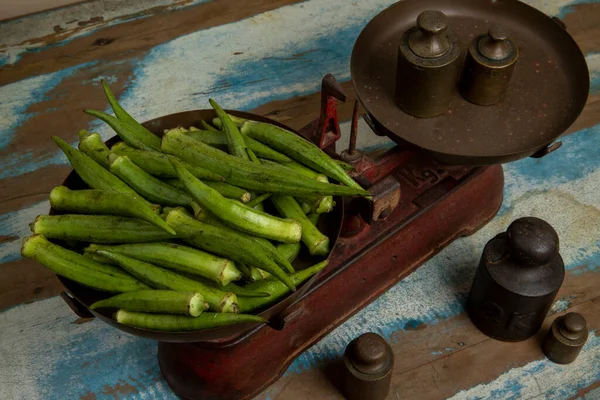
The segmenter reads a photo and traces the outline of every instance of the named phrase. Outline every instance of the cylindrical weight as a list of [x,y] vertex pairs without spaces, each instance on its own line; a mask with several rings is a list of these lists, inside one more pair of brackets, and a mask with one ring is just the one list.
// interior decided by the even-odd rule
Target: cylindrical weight
[[559,239],[554,229],[546,222],[538,218],[528,217],[515,220],[505,231],[486,243],[467,303],[467,311],[472,321],[480,331],[493,338],[505,341],[520,341],[528,338],[538,332],[550,307],[564,279],[565,272],[563,261],[558,251]]
[[352,400],[382,400],[386,398],[389,392],[391,383],[391,378],[394,362],[394,355],[390,346],[382,337],[374,333],[366,333],[355,339],[348,345],[343,357],[344,371],[344,393],[347,399]]
[[406,113],[421,118],[437,116],[445,112],[449,107],[453,93],[456,89],[459,70],[458,59],[460,52],[458,37],[448,28],[447,17],[439,11],[424,11],[417,17],[417,26],[406,31],[402,37],[399,45],[395,94],[396,104]]
[[584,317],[577,313],[571,312],[555,319],[544,341],[542,348],[546,356],[552,361],[559,364],[568,364],[572,362],[576,359],[588,338],[588,333],[586,321]]
[[487,106],[500,102],[507,91],[518,57],[518,48],[508,37],[507,33],[500,27],[494,26],[485,34],[479,36],[472,41],[466,58],[460,84],[460,90],[463,97],[467,100],[475,104]]

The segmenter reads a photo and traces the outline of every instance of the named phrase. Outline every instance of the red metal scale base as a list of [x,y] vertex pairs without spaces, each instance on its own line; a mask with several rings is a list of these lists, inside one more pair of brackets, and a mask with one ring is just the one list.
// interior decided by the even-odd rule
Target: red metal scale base
[[[187,343],[159,342],[158,358],[162,374],[173,391],[185,399],[241,400],[254,397],[277,379],[297,356],[458,237],[473,233],[494,217],[502,202],[504,178],[501,166],[478,167],[442,166],[416,152],[394,148],[374,162],[353,149],[357,133],[354,128],[350,148],[345,154],[354,163],[356,179],[371,190],[375,201],[367,207],[360,204],[347,204],[342,232],[326,270],[308,292],[269,326],[262,326],[242,336],[219,342]],[[332,152],[340,133],[333,98],[345,99],[343,93],[331,75],[323,80],[323,108],[319,124],[311,124],[311,140]],[[333,125],[334,137],[326,137],[328,128]]]

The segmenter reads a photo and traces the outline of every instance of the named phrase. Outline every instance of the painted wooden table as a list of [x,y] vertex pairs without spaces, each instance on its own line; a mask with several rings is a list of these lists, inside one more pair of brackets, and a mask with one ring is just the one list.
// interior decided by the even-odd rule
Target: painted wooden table
[[[242,2],[235,0],[142,0],[131,2],[107,0],[89,2],[0,24],[0,314],[0,399],[175,399],[159,374],[155,343],[122,333],[100,322],[78,319],[58,296],[61,288],[55,276],[33,261],[22,259],[19,253],[20,239],[29,233],[28,224],[36,215],[48,213],[47,193],[65,177],[70,168],[49,137],[55,134],[75,144],[78,129],[98,130],[107,139],[111,131],[82,113],[83,108],[107,108],[99,82],[102,77],[113,87],[125,108],[140,120],[187,109],[206,108],[209,95],[227,107],[248,110],[275,118],[298,129],[317,116],[320,78],[329,71],[342,81],[351,101],[355,97],[349,79],[349,57],[355,39],[366,23],[394,0],[247,0]],[[600,399],[600,247],[600,95],[600,3],[582,0],[527,0],[532,5],[563,20],[586,55],[593,81],[587,108],[564,139],[563,149],[541,160],[527,159],[506,166],[506,194],[501,212],[489,225],[471,237],[460,239],[300,356],[282,378],[257,399],[340,399],[324,372],[351,339],[368,330],[380,333],[392,343],[396,356],[391,398],[528,399]],[[571,366],[559,366],[546,361],[535,338],[515,345],[494,341],[479,333],[466,317],[463,306],[484,243],[518,217],[529,215],[544,218],[558,230],[568,274],[543,331],[558,314],[571,310],[585,314],[592,333],[579,359]],[[391,145],[361,128],[359,146],[376,149]],[[349,120],[352,102],[340,106],[342,120]]]

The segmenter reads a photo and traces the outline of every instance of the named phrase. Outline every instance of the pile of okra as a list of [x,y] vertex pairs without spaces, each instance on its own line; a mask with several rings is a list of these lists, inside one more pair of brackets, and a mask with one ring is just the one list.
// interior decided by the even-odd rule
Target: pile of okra
[[[209,101],[217,116],[213,121],[202,121],[197,126],[168,128],[161,138],[146,129],[121,107],[107,85],[101,82],[115,116],[94,110],[84,111],[106,122],[122,140],[109,149],[97,133],[80,130],[78,150],[54,135],[54,140],[67,157],[74,170],[90,189],[76,190],[59,185],[50,192],[50,203],[57,215],[41,215],[30,225],[33,235],[23,240],[22,255],[36,260],[57,274],[89,288],[108,293],[105,298],[91,305],[91,309],[106,309],[120,323],[140,328],[168,331],[200,330],[244,322],[265,322],[257,313],[285,296],[326,266],[327,260],[296,272],[291,264],[304,246],[310,254],[325,259],[329,251],[329,238],[316,227],[319,216],[332,210],[335,205],[333,196],[370,196],[346,173],[351,167],[330,157],[316,146],[293,133],[272,124],[239,118],[228,114],[214,100]],[[56,243],[77,243],[67,249]]]

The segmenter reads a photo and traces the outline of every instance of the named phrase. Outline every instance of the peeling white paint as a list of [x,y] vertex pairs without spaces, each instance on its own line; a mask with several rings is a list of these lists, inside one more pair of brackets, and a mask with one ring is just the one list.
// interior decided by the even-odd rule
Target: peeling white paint
[[587,342],[576,361],[568,365],[561,365],[553,363],[548,360],[541,360],[532,362],[522,367],[514,368],[500,376],[491,383],[479,385],[467,390],[459,392],[448,400],[503,399],[535,399],[558,400],[572,398],[577,395],[579,389],[590,385],[600,380],[600,338],[592,331]]
[[[6,57],[5,64],[12,64],[17,62],[24,51],[42,48],[50,44],[45,40],[40,39],[51,35],[54,39],[51,44],[57,44],[87,35],[99,29],[146,16],[152,16],[152,10],[158,7],[167,7],[172,10],[195,5],[208,0],[141,0],[132,1],[110,0],[96,0],[31,15],[0,23],[0,37],[3,41],[0,45],[0,57]],[[92,21],[92,18],[102,18]]]

